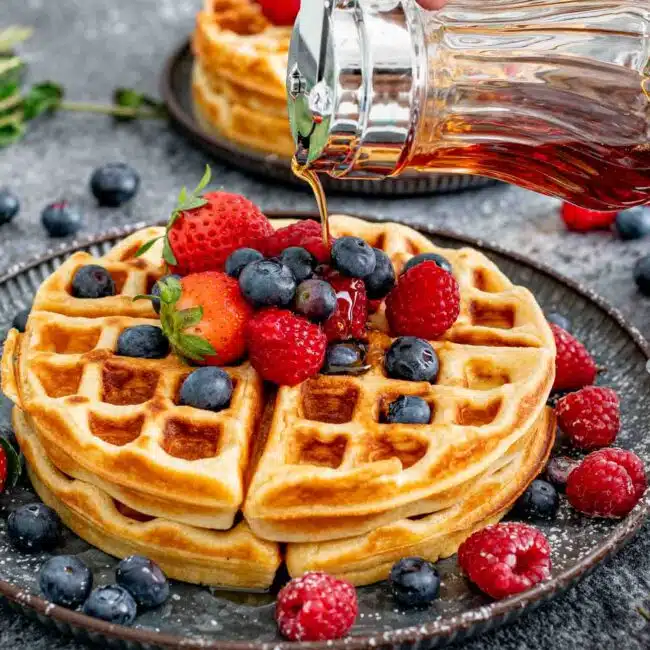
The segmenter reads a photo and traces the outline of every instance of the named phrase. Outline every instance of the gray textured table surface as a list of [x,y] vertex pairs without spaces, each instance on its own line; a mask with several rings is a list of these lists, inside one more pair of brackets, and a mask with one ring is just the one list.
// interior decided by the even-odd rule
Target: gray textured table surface
[[[35,123],[24,141],[0,153],[0,186],[10,186],[22,199],[22,212],[13,224],[0,228],[0,274],[14,263],[40,253],[52,245],[39,224],[39,213],[45,204],[62,197],[77,203],[85,214],[86,232],[96,232],[118,224],[166,217],[181,184],[197,182],[206,161],[204,155],[159,123],[113,126],[108,118],[67,113]],[[21,49],[30,63],[32,79],[52,78],[65,84],[70,99],[106,100],[116,85],[134,86],[155,93],[159,71],[167,54],[190,30],[201,0],[56,0],[0,0],[0,25],[19,23],[34,26],[36,35]],[[441,227],[492,240],[543,262],[589,285],[616,305],[649,337],[650,333],[650,300],[639,297],[630,276],[636,259],[650,248],[649,242],[625,244],[606,234],[583,236],[566,233],[559,222],[556,202],[521,190],[501,187],[449,197],[408,200],[379,200],[338,197],[331,200],[331,210],[391,216],[413,223],[431,222]],[[566,595],[509,627],[464,645],[471,650],[508,650],[618,647],[634,649],[650,647],[650,632],[635,609],[650,597],[650,529],[648,525],[631,544]],[[96,209],[86,187],[92,169],[103,162],[126,160],[140,171],[143,186],[136,200],[123,211]],[[307,193],[267,184],[213,164],[215,183],[230,191],[241,192],[267,209],[313,209],[312,197]],[[52,634],[6,610],[0,608],[0,648],[81,650],[82,646]]]

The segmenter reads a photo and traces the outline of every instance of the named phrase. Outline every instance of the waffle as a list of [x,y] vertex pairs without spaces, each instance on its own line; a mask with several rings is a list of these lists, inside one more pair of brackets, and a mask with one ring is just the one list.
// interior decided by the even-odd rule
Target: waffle
[[226,138],[240,145],[289,158],[293,155],[295,147],[290,131],[286,107],[285,79],[291,28],[272,25],[263,15],[258,4],[252,0],[206,0],[203,10],[198,14],[192,45],[195,58],[192,76],[192,93],[195,115],[204,130]]
[[16,408],[13,415],[14,430],[28,463],[29,476],[36,491],[44,502],[57,511],[66,525],[89,543],[114,556],[123,557],[133,554],[142,554],[156,561],[169,577],[187,582],[210,585],[222,585],[251,589],[266,589],[271,585],[281,561],[278,545],[260,539],[253,535],[245,522],[241,522],[228,531],[212,531],[196,528],[164,519],[147,517],[119,503],[97,487],[70,477],[60,471],[48,458],[36,434],[21,411]]
[[364,535],[321,543],[288,544],[286,560],[290,575],[298,576],[309,570],[326,572],[349,580],[356,585],[366,585],[386,578],[394,562],[405,556],[419,556],[434,562],[454,554],[462,542],[474,532],[499,521],[529,484],[543,469],[553,446],[555,429],[555,418],[552,410],[546,407],[532,429],[524,436],[492,467],[474,482],[458,502],[430,515],[413,519],[406,518],[378,528]]
[[[435,247],[429,239],[404,226],[393,224],[372,224],[348,217],[333,217],[331,225],[333,236],[356,234],[387,253],[398,270],[410,256],[423,252],[440,252],[450,261],[461,291],[461,316],[439,341],[432,341],[442,365],[437,383],[399,381],[384,376],[382,356],[391,343],[384,314],[379,312],[373,324],[377,331],[370,332],[368,362],[373,368],[363,376],[318,376],[298,386],[279,388],[272,422],[260,461],[249,487],[244,513],[253,531],[264,538],[288,542],[312,542],[347,537],[369,531],[389,521],[426,512],[427,500],[452,494],[494,464],[540,417],[553,383],[555,348],[552,333],[531,292],[513,285],[486,256],[472,249],[448,250]],[[416,395],[428,400],[434,414],[429,426],[383,424],[380,417],[387,404],[400,395]]]
[[[528,290],[514,286],[485,256],[471,249],[442,250],[411,229],[394,224],[372,224],[346,216],[331,217],[332,235],[358,235],[387,252],[397,269],[418,252],[441,252],[451,263],[461,291],[461,316],[439,341],[432,341],[442,364],[436,385],[390,379],[383,374],[383,354],[391,342],[384,312],[375,313],[369,335],[369,372],[361,376],[316,376],[299,386],[267,391],[249,362],[226,368],[235,386],[230,408],[215,414],[178,405],[179,387],[191,369],[172,355],[160,361],[119,357],[112,353],[121,330],[139,323],[159,324],[149,302],[132,302],[132,297],[149,289],[162,273],[159,246],[137,261],[132,257],[142,242],[163,232],[155,228],[133,234],[99,260],[82,253],[74,254],[41,285],[24,335],[12,330],[6,342],[2,366],[2,391],[17,404],[16,414],[37,490],[82,537],[118,556],[135,549],[165,561],[164,548],[144,532],[163,524],[215,545],[217,558],[226,554],[227,545],[241,542],[277,553],[275,542],[289,543],[286,561],[294,574],[308,568],[324,568],[362,584],[385,576],[387,564],[405,548],[418,550],[432,558],[451,553],[469,532],[499,518],[542,465],[552,434],[544,406],[554,378],[554,342],[541,310]],[[72,298],[68,289],[77,267],[92,262],[105,266],[117,281],[118,296],[91,301]],[[431,425],[387,425],[381,417],[389,402],[401,395],[421,395],[433,406]],[[169,557],[170,574],[189,581],[239,586],[267,581],[271,563],[267,554],[263,580],[251,581],[247,566],[232,565],[233,575],[204,575],[190,563],[184,578]],[[98,510],[83,514],[94,498]],[[234,524],[242,508],[246,523]]]

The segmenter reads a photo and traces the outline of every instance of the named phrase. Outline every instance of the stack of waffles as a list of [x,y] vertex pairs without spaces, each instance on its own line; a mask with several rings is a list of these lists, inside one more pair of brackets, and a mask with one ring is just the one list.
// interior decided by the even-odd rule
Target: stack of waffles
[[285,82],[291,27],[272,25],[263,14],[255,0],[205,0],[204,8],[198,15],[192,46],[195,57],[192,78],[192,92],[195,117],[205,131],[227,139],[239,145],[286,158],[293,157],[295,145],[291,136],[287,114]]
[[[235,387],[230,407],[218,414],[179,405],[179,387],[192,369],[172,355],[162,361],[119,357],[113,352],[121,330],[136,324],[160,325],[148,301],[133,302],[133,296],[147,292],[163,273],[155,246],[144,258],[133,258],[139,246],[162,232],[156,228],[136,232],[99,260],[80,252],[69,258],[39,289],[25,334],[9,333],[2,362],[3,392],[15,402],[14,423],[36,492],[83,538],[114,556],[142,553],[157,561],[171,577],[195,583],[257,589],[270,586],[282,561],[294,576],[309,570],[323,570],[361,585],[386,578],[393,561],[410,554],[435,560],[452,554],[470,533],[500,519],[544,465],[553,442],[554,420],[545,404],[553,383],[555,349],[552,334],[536,301],[525,288],[514,286],[488,258],[472,249],[442,250],[417,232],[397,224],[372,224],[348,217],[331,217],[332,235],[357,235],[387,252],[398,271],[412,255],[435,251],[450,260],[461,291],[461,315],[441,340],[431,342],[441,361],[436,384],[388,379],[383,369],[383,356],[391,341],[383,312],[375,314],[369,328],[369,372],[359,376],[317,376],[297,386],[269,389],[247,361],[227,369]],[[77,268],[95,262],[110,271],[120,295],[93,300],[72,298],[69,287]],[[387,404],[401,395],[418,395],[430,403],[434,415],[429,425],[386,424],[381,420]]]

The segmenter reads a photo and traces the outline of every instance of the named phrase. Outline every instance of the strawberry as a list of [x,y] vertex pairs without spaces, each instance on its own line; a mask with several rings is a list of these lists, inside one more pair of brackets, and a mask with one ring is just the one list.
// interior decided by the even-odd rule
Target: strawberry
[[247,336],[251,363],[264,379],[280,385],[296,385],[318,373],[323,364],[327,345],[327,339],[319,326],[287,310],[271,308],[257,313],[248,323]]
[[268,257],[275,257],[280,255],[286,248],[299,246],[306,249],[321,263],[327,262],[330,257],[330,252],[323,242],[321,225],[313,220],[305,220],[289,225],[274,232],[263,242],[261,251]]
[[554,336],[557,350],[556,359],[556,375],[553,389],[557,391],[562,390],[576,390],[593,383],[596,378],[597,370],[595,362],[585,347],[570,334],[551,322],[550,326]]
[[618,213],[610,211],[605,212],[586,209],[565,202],[562,207],[561,216],[568,230],[576,232],[588,232],[594,230],[608,229],[614,222]]
[[[169,221],[164,236],[163,258],[170,268],[171,272],[182,276],[207,271],[223,270],[227,258],[235,250],[246,247],[254,248],[273,232],[272,225],[258,207],[242,196],[223,192],[201,193],[209,182],[211,175],[210,168],[206,166],[206,173],[195,190],[188,196],[186,188],[182,189],[176,206]],[[152,240],[143,246],[136,255],[143,255],[157,240]]]
[[300,0],[257,0],[261,7],[262,12],[271,23],[280,26],[290,26],[294,24],[300,8]]
[[173,349],[180,356],[204,365],[225,365],[238,361],[246,352],[245,329],[253,311],[241,294],[238,282],[224,273],[214,271],[188,275],[180,280],[172,276],[160,281],[160,316],[163,331],[168,338]]
[[366,339],[366,323],[368,316],[368,302],[365,285],[362,279],[345,277],[335,271],[327,269],[324,273],[324,277],[331,285],[336,293],[337,301],[336,310],[324,324],[323,328],[329,342],[351,339]]

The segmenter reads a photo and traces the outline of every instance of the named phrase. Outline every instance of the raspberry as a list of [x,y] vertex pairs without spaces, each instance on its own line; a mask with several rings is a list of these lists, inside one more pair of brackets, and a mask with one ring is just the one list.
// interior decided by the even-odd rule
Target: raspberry
[[567,395],[558,401],[556,407],[556,413],[560,427],[569,437],[574,446],[583,449],[590,449],[607,446],[613,443],[620,429],[619,401],[616,392],[609,388],[590,386]]
[[258,313],[248,324],[247,335],[249,347],[249,356],[251,363],[264,379],[280,385],[295,385],[318,373],[323,364],[328,340],[319,326],[286,310],[271,308]]
[[338,579],[321,572],[311,572],[289,582],[278,594],[275,616],[281,634],[291,641],[308,641],[329,640],[343,637],[353,625],[358,611],[357,598],[355,588],[349,582]]
[[587,456],[577,468],[572,471],[568,478],[566,492],[570,504],[579,511],[588,515],[613,518],[622,517],[629,513],[643,495],[647,485],[644,464],[634,452],[616,448],[609,448],[593,452]]
[[485,593],[496,599],[507,597],[526,590],[550,576],[551,564],[551,548],[545,536],[537,529],[529,525],[518,523],[506,523],[486,527],[470,536],[460,547],[458,553],[459,565],[469,578],[473,582]]
[[554,390],[575,390],[591,384],[595,381],[597,372],[596,364],[586,348],[570,334],[558,326],[551,323],[550,326],[554,336],[557,350],[556,363],[556,375],[553,387]]
[[183,276],[200,272],[222,270],[229,255],[237,249],[246,247],[257,248],[260,242],[272,233],[273,229],[269,221],[259,208],[243,196],[221,192],[206,193],[203,198],[207,201],[205,205],[182,212],[169,231],[169,243],[176,259],[177,263],[169,266],[172,272]]
[[353,339],[366,339],[366,323],[368,316],[368,303],[365,285],[362,279],[344,277],[335,271],[327,270],[323,277],[330,283],[336,293],[337,299],[337,306],[335,311],[324,324],[324,331],[329,342]]
[[606,212],[590,210],[567,203],[562,206],[561,216],[566,226],[569,230],[577,232],[588,232],[593,230],[606,229],[610,227],[614,222],[618,213],[610,211]]
[[454,276],[432,261],[426,261],[413,267],[401,276],[397,285],[386,298],[386,314],[393,334],[397,336],[414,336],[426,339],[434,339],[440,336],[451,327],[458,317],[460,310],[460,294],[458,284]]
[[272,257],[279,256],[286,248],[300,246],[307,250],[321,263],[327,262],[330,257],[330,252],[323,242],[321,225],[317,222],[313,220],[304,220],[280,229],[268,236],[262,244],[262,252],[268,257]]

